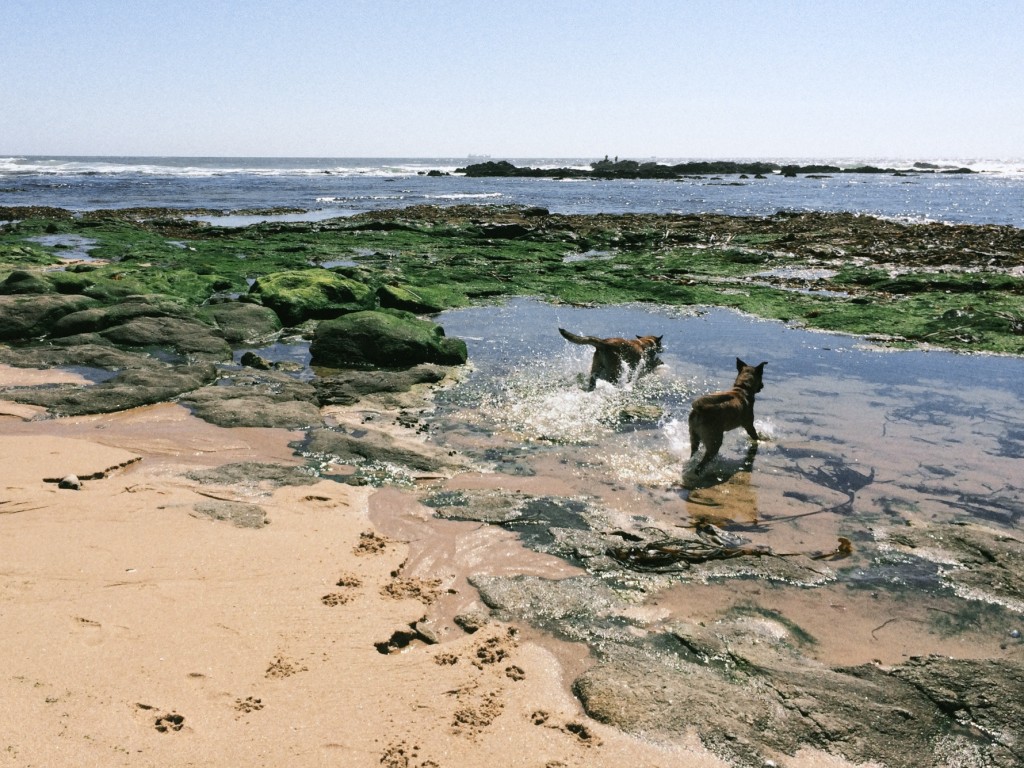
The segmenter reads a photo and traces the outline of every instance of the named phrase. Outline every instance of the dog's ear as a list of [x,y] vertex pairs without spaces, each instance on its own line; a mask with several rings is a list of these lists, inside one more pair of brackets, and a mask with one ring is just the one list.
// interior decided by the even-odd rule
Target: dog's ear
[[761,362],[760,364],[756,366],[756,370],[757,370],[760,376],[763,372],[766,362]]
[[661,345],[663,337],[663,335],[661,335],[656,337],[655,336],[655,340],[658,345]]
[[746,363],[737,357],[736,360],[736,367],[738,372],[740,372],[746,367],[747,367]]

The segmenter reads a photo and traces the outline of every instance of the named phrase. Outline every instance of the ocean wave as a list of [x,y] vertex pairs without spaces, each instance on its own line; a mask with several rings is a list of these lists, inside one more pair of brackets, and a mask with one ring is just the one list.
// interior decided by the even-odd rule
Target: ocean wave
[[422,195],[426,199],[449,200],[478,199],[491,199],[504,197],[504,194],[500,192],[493,192],[491,193],[458,193],[436,194],[433,195],[429,194]]
[[450,174],[463,164],[453,159],[408,159],[286,158],[198,158],[152,157],[0,156],[0,175],[41,175],[70,176],[104,175],[168,176],[197,178],[238,175],[261,176],[291,176],[304,177],[325,175],[376,177],[404,177],[421,175],[433,171]]

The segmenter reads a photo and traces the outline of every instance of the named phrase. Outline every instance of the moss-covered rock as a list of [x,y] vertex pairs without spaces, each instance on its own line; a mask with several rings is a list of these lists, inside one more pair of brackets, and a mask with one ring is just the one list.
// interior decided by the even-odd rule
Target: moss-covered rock
[[77,296],[54,295],[28,295],[0,296],[0,340],[9,341],[17,341],[30,339],[46,335],[53,324],[66,315],[92,306],[96,303],[89,298]]
[[295,325],[310,319],[330,319],[346,313],[372,308],[375,296],[369,286],[323,269],[308,269],[273,273],[261,277],[250,287],[250,293],[259,298],[263,305],[272,308],[285,324]]
[[408,368],[421,363],[434,363],[444,365],[458,365],[466,363],[468,355],[466,344],[461,339],[447,338],[441,326],[413,316],[387,312],[363,311],[322,322],[316,330],[310,349],[313,365],[331,368],[373,367],[390,368]]
[[55,291],[48,280],[38,273],[21,270],[14,270],[0,284],[0,295],[33,295],[51,293]]
[[431,314],[440,312],[446,309],[463,306],[467,303],[466,296],[460,291],[447,285],[427,287],[403,285],[384,285],[377,290],[377,298],[381,307],[397,309],[419,314]]

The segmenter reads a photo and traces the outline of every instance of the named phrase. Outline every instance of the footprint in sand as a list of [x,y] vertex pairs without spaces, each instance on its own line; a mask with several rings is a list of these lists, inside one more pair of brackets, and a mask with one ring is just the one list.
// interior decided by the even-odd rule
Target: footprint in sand
[[380,757],[379,764],[385,768],[440,768],[439,764],[432,760],[420,760],[419,746],[414,744],[410,746],[407,742],[402,741],[389,744]]
[[80,635],[84,644],[92,646],[101,644],[104,640],[104,634],[102,625],[100,622],[82,617],[72,617],[72,621],[73,631]]
[[305,666],[279,655],[269,665],[265,673],[265,677],[269,679],[283,679],[304,671],[308,671],[308,667]]
[[353,574],[345,574],[340,577],[336,583],[340,590],[326,594],[321,597],[321,602],[325,605],[331,607],[346,604],[356,597],[358,593],[358,588],[362,586],[362,580],[357,576]]
[[574,721],[560,723],[556,721],[550,713],[544,710],[537,710],[529,717],[534,725],[555,729],[572,736],[583,746],[599,746],[601,742],[600,738],[584,724]]
[[383,553],[391,542],[386,538],[372,531],[361,532],[359,541],[353,549],[354,554],[359,555],[375,555]]
[[159,732],[164,733],[168,733],[181,731],[184,727],[185,717],[173,711],[158,714],[160,708],[140,702],[136,704],[137,710],[142,718],[150,723]]
[[424,579],[401,577],[394,577],[392,581],[381,588],[381,595],[394,599],[404,599],[409,598],[416,599],[426,605],[430,605],[437,600],[441,592],[441,581],[437,579]]

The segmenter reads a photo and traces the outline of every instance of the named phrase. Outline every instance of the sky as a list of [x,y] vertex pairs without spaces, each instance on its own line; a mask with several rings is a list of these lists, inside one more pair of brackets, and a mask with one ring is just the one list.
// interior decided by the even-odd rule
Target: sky
[[349,157],[496,157],[749,158],[1021,158],[1024,153],[1024,4],[1017,0],[318,0],[4,0],[0,9],[0,155],[112,155]]

